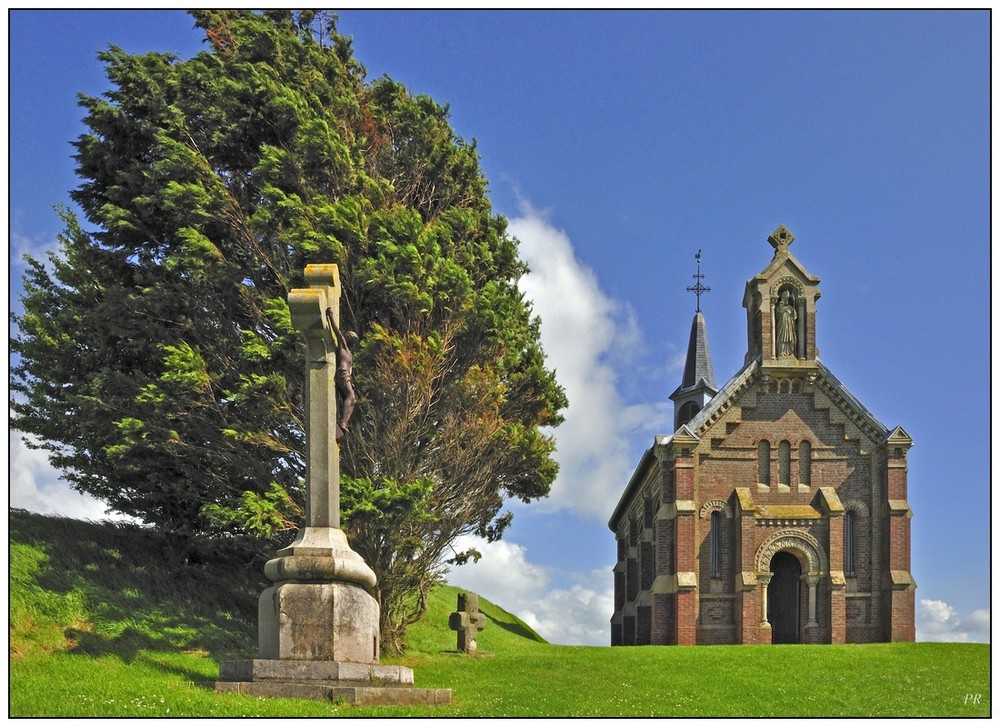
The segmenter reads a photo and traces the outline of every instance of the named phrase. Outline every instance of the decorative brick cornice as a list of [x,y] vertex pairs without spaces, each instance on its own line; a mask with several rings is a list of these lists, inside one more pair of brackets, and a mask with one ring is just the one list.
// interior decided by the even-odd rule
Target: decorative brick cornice
[[825,365],[817,361],[820,375],[816,377],[815,384],[817,389],[822,391],[847,419],[863,433],[875,442],[881,442],[886,436],[888,430],[847,388]]
[[810,527],[823,517],[822,513],[808,505],[758,505],[755,516],[755,525],[763,526]]
[[719,420],[754,380],[754,374],[758,371],[760,363],[759,359],[754,359],[747,363],[740,372],[733,376],[711,400],[687,425],[690,432],[697,436],[703,435],[707,429]]

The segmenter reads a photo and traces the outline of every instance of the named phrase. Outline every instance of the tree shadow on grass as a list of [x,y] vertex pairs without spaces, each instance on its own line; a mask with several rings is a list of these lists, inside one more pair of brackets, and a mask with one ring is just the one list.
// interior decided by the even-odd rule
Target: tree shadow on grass
[[231,543],[214,543],[212,552],[193,552],[153,530],[129,524],[95,523],[11,511],[9,518],[9,542],[33,546],[45,552],[45,559],[30,576],[29,585],[65,598],[71,594],[83,604],[85,623],[64,624],[66,649],[97,658],[111,654],[126,663],[141,661],[195,682],[207,677],[156,657],[155,652],[174,654],[186,652],[202,653],[218,661],[256,652],[257,597],[266,585],[261,564]]

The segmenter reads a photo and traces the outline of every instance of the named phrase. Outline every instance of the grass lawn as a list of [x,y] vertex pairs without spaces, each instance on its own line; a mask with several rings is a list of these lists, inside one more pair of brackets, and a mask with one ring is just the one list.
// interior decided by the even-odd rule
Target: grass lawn
[[986,716],[990,715],[989,646],[981,644],[913,644],[680,647],[573,647],[548,644],[512,614],[480,598],[488,625],[478,638],[482,655],[472,658],[455,651],[455,633],[447,628],[448,614],[456,608],[456,588],[438,587],[422,622],[410,628],[406,657],[387,661],[413,667],[417,686],[453,688],[453,705],[433,708],[358,708],[304,700],[264,699],[211,692],[219,661],[255,656],[256,596],[264,586],[257,569],[227,561],[224,553],[197,566],[178,562],[160,536],[142,530],[10,512],[10,717],[74,716],[199,717],[216,716],[631,716],[812,716]]

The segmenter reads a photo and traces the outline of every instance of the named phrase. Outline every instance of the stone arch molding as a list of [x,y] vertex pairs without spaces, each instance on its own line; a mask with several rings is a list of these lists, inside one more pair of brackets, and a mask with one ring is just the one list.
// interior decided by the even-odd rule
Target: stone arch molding
[[702,506],[699,514],[702,519],[708,518],[712,512],[719,511],[728,519],[732,518],[732,511],[727,502],[720,499],[713,499],[705,502]]
[[852,511],[862,518],[867,518],[870,514],[867,504],[860,500],[848,500],[843,503],[844,511]]
[[776,300],[782,287],[788,286],[794,289],[797,301],[804,293],[804,288],[799,280],[792,276],[785,276],[775,281],[770,288],[770,297]]
[[822,547],[816,538],[804,531],[796,529],[784,529],[773,534],[758,548],[755,560],[755,566],[757,573],[770,573],[770,561],[776,553],[783,550],[795,551],[805,557],[808,563],[808,573],[814,575],[827,573],[827,559]]

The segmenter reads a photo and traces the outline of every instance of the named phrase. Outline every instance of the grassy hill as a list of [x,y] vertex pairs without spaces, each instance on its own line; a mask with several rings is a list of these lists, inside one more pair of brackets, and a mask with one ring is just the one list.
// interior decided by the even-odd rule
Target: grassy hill
[[446,627],[459,590],[443,585],[433,593],[425,619],[410,629],[408,655],[397,661],[415,669],[417,686],[453,688],[453,706],[433,708],[353,708],[327,703],[218,694],[210,690],[220,660],[256,656],[256,598],[265,585],[259,563],[246,563],[219,546],[209,553],[178,552],[163,536],[136,527],[90,523],[10,511],[10,717],[45,716],[423,716],[981,716],[990,715],[989,646],[976,644],[932,644],[738,647],[568,647],[548,644],[514,615],[481,598],[488,625],[479,638],[480,657],[472,658],[455,651],[455,634]]

